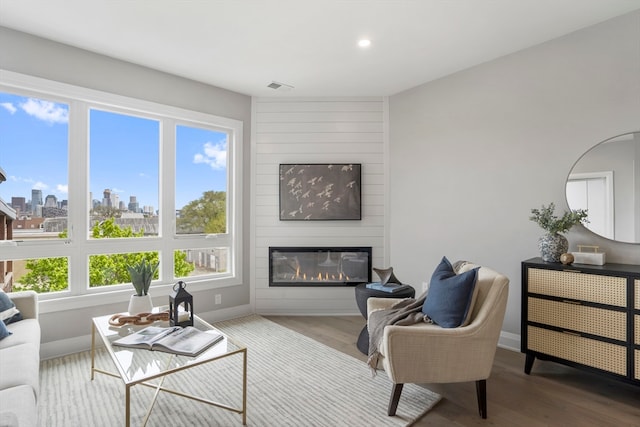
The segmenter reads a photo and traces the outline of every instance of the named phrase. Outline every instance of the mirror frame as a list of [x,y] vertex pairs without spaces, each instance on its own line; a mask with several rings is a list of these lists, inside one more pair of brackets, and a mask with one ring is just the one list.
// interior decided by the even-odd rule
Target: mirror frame
[[[601,212],[604,222],[603,234],[590,228],[588,223],[583,226],[592,233],[602,238],[616,242],[632,244],[640,244],[640,130],[623,133],[606,139],[591,147],[576,160],[572,166],[565,181],[565,197],[567,204],[571,210],[589,208],[582,204],[570,203],[569,184],[577,178],[585,182],[585,192],[588,187],[587,180],[600,180],[598,194],[604,202]],[[616,193],[616,179],[619,179],[620,172],[616,172],[609,163],[601,168],[590,166],[587,170],[575,169],[591,154],[608,144],[615,144],[618,140],[623,141],[625,136],[630,136],[629,141],[637,140],[633,159],[638,159],[633,168],[633,161],[630,175],[630,188],[639,192],[633,201],[632,209],[637,215],[631,215],[632,226],[629,238],[625,236],[616,238],[615,234],[616,208],[616,200],[621,195]],[[622,171],[627,172],[629,168],[621,168]]]

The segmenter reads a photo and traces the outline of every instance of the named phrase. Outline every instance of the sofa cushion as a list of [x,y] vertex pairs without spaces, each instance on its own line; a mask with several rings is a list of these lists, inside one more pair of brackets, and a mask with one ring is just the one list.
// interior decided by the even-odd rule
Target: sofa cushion
[[466,321],[471,309],[478,268],[460,274],[456,274],[451,264],[445,256],[436,268],[431,278],[428,293],[421,311],[437,324],[444,328],[453,328],[461,326]]
[[0,427],[19,427],[19,421],[17,416],[15,412],[11,411],[2,411],[4,412],[0,412]]
[[4,291],[0,290],[0,319],[6,324],[22,320],[22,316],[20,312],[16,307],[14,303]]
[[27,385],[18,386],[0,390],[0,426],[36,427],[38,420],[36,398],[31,387]]
[[6,326],[8,330],[12,335],[0,341],[0,350],[4,348],[27,343],[33,344],[39,353],[40,347],[41,328],[37,319],[25,319],[24,320],[10,324]]
[[39,392],[39,352],[36,345],[30,343],[26,343],[4,348],[0,352],[0,389],[5,389],[22,385],[28,385],[32,389],[32,393],[37,397]]

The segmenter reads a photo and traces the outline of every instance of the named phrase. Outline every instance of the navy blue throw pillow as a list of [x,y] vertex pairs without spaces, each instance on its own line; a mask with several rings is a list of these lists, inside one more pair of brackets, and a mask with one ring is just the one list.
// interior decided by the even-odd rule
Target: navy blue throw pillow
[[22,315],[16,307],[14,303],[4,291],[0,290],[0,318],[5,324],[9,324],[23,319]]
[[478,268],[459,274],[455,273],[451,264],[444,256],[442,260],[436,268],[431,278],[428,293],[422,309],[423,314],[427,315],[435,323],[444,328],[452,328],[459,327],[463,322],[470,308],[477,277],[477,272]]
[[12,334],[7,328],[4,322],[0,321],[0,340],[1,340]]

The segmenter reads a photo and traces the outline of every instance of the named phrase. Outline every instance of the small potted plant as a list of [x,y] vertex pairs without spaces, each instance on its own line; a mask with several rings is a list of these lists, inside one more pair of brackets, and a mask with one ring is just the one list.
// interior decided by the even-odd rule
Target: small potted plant
[[547,208],[543,204],[541,209],[532,209],[529,219],[537,223],[547,233],[539,239],[539,247],[541,254],[543,260],[547,262],[560,262],[560,256],[568,251],[568,241],[561,233],[565,233],[570,230],[573,226],[582,223],[587,223],[587,210],[579,209],[564,213],[562,217],[558,217],[554,215],[555,205],[551,202]]
[[128,310],[130,314],[134,314],[151,312],[153,306],[150,295],[148,293],[152,281],[158,269],[158,263],[154,264],[144,259],[143,260],[131,266],[127,266],[130,276],[132,285],[135,289],[136,293],[130,297],[129,310]]

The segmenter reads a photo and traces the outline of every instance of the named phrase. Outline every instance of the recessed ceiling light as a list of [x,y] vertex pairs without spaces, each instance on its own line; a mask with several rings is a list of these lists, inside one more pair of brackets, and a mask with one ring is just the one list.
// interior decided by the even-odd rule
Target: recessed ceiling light
[[362,39],[358,41],[358,46],[363,48],[368,47],[371,45],[371,41],[368,39]]

